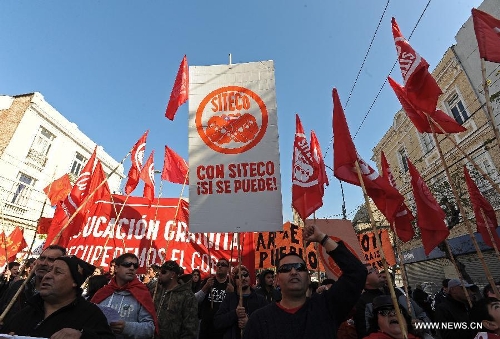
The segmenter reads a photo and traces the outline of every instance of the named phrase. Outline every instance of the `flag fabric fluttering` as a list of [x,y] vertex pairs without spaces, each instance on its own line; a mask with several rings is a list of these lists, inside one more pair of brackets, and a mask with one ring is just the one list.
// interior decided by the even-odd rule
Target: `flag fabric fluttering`
[[[464,166],[464,174],[470,197],[470,199],[473,209],[476,221],[477,229],[486,244],[493,248],[492,236],[498,249],[500,249],[500,238],[496,231],[498,224],[495,211],[487,199],[482,195],[477,186],[471,178],[466,166]],[[484,220],[483,213],[486,218],[488,220]],[[490,233],[487,228],[491,230],[491,236]]]
[[38,222],[37,231],[38,234],[47,234],[53,219],[54,218],[41,217]]
[[111,194],[108,183],[103,181],[107,180],[106,179],[106,175],[101,164],[101,163],[98,159],[90,181],[89,188],[89,194],[94,192],[93,196],[87,202],[85,208],[85,215],[89,214],[96,215],[100,212],[94,210],[101,205],[96,204],[97,201],[111,201]]
[[[405,88],[399,84],[389,76],[388,81],[390,85],[393,89],[405,112],[408,117],[412,122],[416,129],[421,133],[432,133],[432,129],[425,113],[413,107],[408,100]],[[430,117],[443,128],[444,132],[437,126],[434,129],[435,133],[439,134],[448,133],[456,133],[466,131],[466,128],[459,124],[451,117],[442,111],[437,109],[434,113],[430,114]]]
[[425,254],[428,255],[436,247],[447,238],[450,233],[445,223],[446,214],[438,203],[419,173],[408,158],[407,162],[411,179],[411,183],[417,211],[417,226],[419,227]]
[[163,170],[162,169],[161,179],[174,183],[183,184],[189,184],[188,177],[188,165],[186,161],[179,155],[174,151],[167,146],[165,146],[165,150]]
[[320,191],[323,197],[324,195],[324,185],[329,186],[329,180],[326,172],[326,168],[323,157],[320,145],[316,135],[314,131],[311,131],[310,148],[311,153],[314,166],[318,168],[318,179]]
[[189,75],[188,64],[186,55],[184,55],[178,70],[175,81],[166,110],[165,115],[168,119],[173,120],[178,108],[188,100],[189,82]]
[[136,187],[138,185],[140,173],[142,169],[143,160],[146,146],[146,141],[148,134],[149,130],[148,129],[136,143],[133,147],[131,153],[131,166],[128,173],[128,178],[124,190],[126,195],[130,195],[131,193]]
[[392,30],[400,67],[406,90],[409,102],[416,108],[426,113],[432,113],[436,111],[437,101],[442,92],[437,83],[428,70],[429,65],[426,60],[415,51],[404,37],[401,32],[395,18],[392,18]]
[[322,198],[323,196],[321,186],[318,179],[319,175],[319,167],[315,165],[311,152],[309,143],[306,136],[298,114],[296,114],[296,131],[295,135],[292,165],[292,207],[296,210],[300,217],[304,220],[315,211],[323,205]]
[[46,186],[43,190],[49,199],[52,207],[60,201],[64,200],[70,192],[72,188],[69,176],[68,174],[64,174],[64,175],[54,181],[50,184]]
[[475,33],[478,44],[480,57],[491,62],[500,63],[500,20],[494,17],[489,14],[474,8],[472,10],[472,15]]
[[[414,217],[409,209],[405,203],[403,202],[395,214],[394,221],[391,226],[393,226],[395,230],[398,237],[404,242],[411,240],[415,234],[414,230],[411,223],[414,219]],[[396,190],[397,188],[396,183],[391,169],[383,151],[381,153],[381,162],[382,174],[389,182]]]
[[24,231],[19,227],[15,227],[13,231],[7,237],[3,231],[0,234],[0,242],[1,246],[0,251],[0,267],[11,261],[15,261],[17,254],[28,246],[24,238]]
[[150,155],[143,167],[140,174],[140,178],[144,181],[143,197],[148,199],[152,204],[155,194],[155,190],[154,167],[154,149]]
[[389,222],[393,222],[394,218],[396,212],[404,201],[403,196],[391,185],[387,179],[382,177],[370,166],[361,158],[357,152],[351,137],[340,100],[336,89],[334,88],[332,93],[334,105],[333,114],[334,154],[334,176],[340,180],[350,183],[354,185],[361,186],[358,176],[355,163],[358,162],[366,190],[368,195],[380,211],[386,217]]

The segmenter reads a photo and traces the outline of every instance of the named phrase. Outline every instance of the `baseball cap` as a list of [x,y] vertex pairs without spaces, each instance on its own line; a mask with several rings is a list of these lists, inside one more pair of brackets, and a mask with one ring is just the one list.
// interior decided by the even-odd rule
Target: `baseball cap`
[[375,297],[372,302],[373,308],[375,311],[384,308],[394,308],[391,296],[387,295],[381,295],[376,297]]
[[467,288],[474,286],[475,286],[474,284],[470,284],[463,280],[462,281],[459,279],[455,278],[448,280],[448,288],[450,288],[463,285]]

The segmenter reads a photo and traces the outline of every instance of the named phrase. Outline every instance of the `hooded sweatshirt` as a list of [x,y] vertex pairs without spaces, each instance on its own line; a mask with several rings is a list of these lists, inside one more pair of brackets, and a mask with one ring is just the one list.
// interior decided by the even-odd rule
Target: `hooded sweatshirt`
[[179,285],[168,291],[159,284],[154,302],[159,322],[159,329],[160,335],[156,338],[165,339],[179,339],[196,338],[199,323],[198,314],[198,303],[192,291],[190,282],[184,283],[180,278],[178,281]]

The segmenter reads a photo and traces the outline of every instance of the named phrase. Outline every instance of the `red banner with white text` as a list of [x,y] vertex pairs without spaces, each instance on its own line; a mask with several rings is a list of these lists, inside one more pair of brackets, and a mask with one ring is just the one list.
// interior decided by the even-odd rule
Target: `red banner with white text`
[[[150,207],[147,199],[140,197],[128,197],[120,195],[112,195],[113,202],[99,201],[100,207],[95,209],[98,213],[93,215],[89,215],[83,228],[78,235],[71,239],[68,246],[68,253],[76,256],[94,265],[103,267],[107,270],[110,261],[122,254],[132,252],[138,256],[140,265],[138,273],[144,273],[147,267],[153,264],[161,265],[165,260],[175,260],[189,273],[196,268],[200,269],[203,276],[210,274],[215,274],[215,265],[218,259],[224,257],[236,265],[238,253],[236,233],[190,233],[188,229],[189,213],[187,201],[176,198],[155,198]],[[240,233],[241,240],[243,264],[250,268],[255,266],[254,259],[253,233]]]

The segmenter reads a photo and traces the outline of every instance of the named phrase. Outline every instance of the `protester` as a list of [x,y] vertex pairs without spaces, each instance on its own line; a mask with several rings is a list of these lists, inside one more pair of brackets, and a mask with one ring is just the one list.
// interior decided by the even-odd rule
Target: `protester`
[[201,273],[199,269],[193,269],[191,274],[192,278],[192,282],[191,286],[193,293],[194,293],[198,292],[201,288]]
[[[268,303],[264,297],[251,288],[250,277],[248,269],[242,264],[240,274],[238,265],[233,270],[231,276],[231,280],[235,288],[234,292],[227,293],[225,298],[221,304],[214,318],[214,327],[217,329],[225,329],[223,339],[241,339],[241,333],[245,328],[249,317],[254,311],[267,305]],[[240,285],[242,292],[242,302],[240,305],[240,298],[239,291]]]
[[150,292],[152,295],[154,292],[154,289],[157,281],[159,269],[160,269],[158,265],[154,264],[148,268],[148,269],[145,276],[142,282],[144,283]]
[[[487,284],[483,289],[483,293],[482,291],[483,297],[484,298],[489,298],[487,297],[497,298],[496,294],[494,293],[493,288],[491,284]],[[495,284],[498,291],[500,291],[500,284],[498,283]]]
[[91,300],[97,291],[106,285],[109,281],[105,275],[94,275],[88,278],[87,289],[86,293],[84,296],[87,300]]
[[477,324],[482,323],[482,329],[487,331],[490,335],[486,336],[482,336],[482,338],[495,338],[500,339],[500,300],[496,298],[492,297],[487,297],[482,299],[475,303],[470,312],[470,320]]
[[[404,337],[391,297],[388,295],[382,295],[374,298],[373,301],[373,309],[376,316],[371,319],[368,334],[370,334],[364,338],[369,339],[403,339]],[[411,318],[404,308],[400,305],[401,312],[406,323],[405,326],[408,334],[407,338],[412,339],[430,337],[422,333],[419,333],[412,327]]]
[[262,271],[259,277],[259,282],[257,290],[256,288],[256,293],[261,295],[265,297],[266,301],[269,303],[281,300],[281,292],[274,287],[274,281],[275,275],[274,271],[270,269],[265,269],[267,270]]
[[39,293],[29,300],[29,305],[12,317],[2,328],[2,333],[13,333],[17,335],[49,338],[86,339],[114,338],[105,316],[97,306],[85,300],[81,295],[82,291],[80,287],[86,279],[95,270],[93,266],[74,256],[61,256],[55,259],[50,271],[45,274],[41,282]]
[[442,281],[442,286],[439,292],[437,292],[434,298],[433,303],[433,308],[435,311],[436,306],[443,301],[444,301],[448,292],[448,283],[450,279],[447,278]]
[[26,279],[26,276],[27,278],[34,267],[36,263],[36,258],[32,258],[34,257],[26,259],[20,273],[20,278],[22,279]]
[[[465,293],[463,287],[464,286],[468,289],[474,285],[458,279],[451,279],[448,283],[448,294],[444,301],[436,306],[435,315],[435,321],[441,323],[446,323],[450,322],[455,323],[464,323],[468,325],[470,323],[469,312],[470,311],[468,301]],[[475,333],[472,329],[456,328],[454,327],[445,329],[443,328],[439,329],[438,333],[442,339],[468,339],[473,338]]]
[[157,326],[156,314],[151,296],[146,286],[137,278],[136,273],[139,266],[139,262],[137,256],[132,253],[125,253],[115,259],[115,274],[108,284],[96,292],[91,301],[97,304],[115,309],[120,314],[121,320],[114,322],[110,324],[113,331],[117,338],[132,339],[150,339],[153,335]]
[[222,339],[225,331],[223,330],[215,330],[213,324],[214,316],[218,310],[227,293],[235,291],[233,285],[230,283],[228,275],[229,269],[229,264],[228,260],[224,258],[220,258],[215,266],[217,268],[215,277],[212,276],[206,279],[202,284],[202,289],[195,294],[197,299],[200,304],[201,323],[200,324],[199,339]]
[[429,294],[423,290],[423,288],[422,284],[416,284],[416,287],[412,295],[413,300],[423,309],[430,318],[433,318],[432,302]]
[[9,262],[6,269],[5,269],[0,280],[0,296],[4,294],[7,289],[12,285],[12,283],[18,280],[17,278],[19,274],[20,263],[16,262]]
[[254,312],[250,317],[245,328],[243,338],[248,339],[289,338],[309,338],[318,339],[335,338],[339,324],[343,321],[358,299],[364,286],[367,272],[365,267],[346,247],[342,241],[336,242],[321,232],[316,226],[312,225],[303,228],[303,240],[310,242],[319,242],[343,272],[341,276],[332,288],[321,294],[316,294],[308,299],[306,293],[310,279],[306,263],[297,253],[291,252],[281,257],[278,267],[276,281],[281,288],[282,298],[280,302],[270,304]]
[[[34,277],[29,280],[25,285],[22,291],[12,305],[9,311],[4,318],[4,322],[8,321],[10,317],[27,305],[27,301],[39,291],[41,282],[46,273],[52,270],[55,259],[66,254],[66,248],[56,245],[49,245],[41,254],[37,259],[35,263],[35,270]],[[14,297],[19,289],[22,285],[24,280],[15,281],[4,294],[0,300],[0,310],[2,314],[6,308]]]
[[353,318],[355,326],[358,339],[362,339],[367,335],[368,331],[369,324],[369,320],[366,316],[365,312],[368,304],[370,306],[374,298],[384,294],[383,287],[386,281],[378,271],[377,269],[366,263],[367,273],[366,279],[365,281],[364,290],[356,304],[355,309],[354,317]]
[[185,283],[178,277],[180,272],[180,268],[177,262],[171,260],[164,263],[160,268],[157,291],[154,302],[159,321],[159,335],[155,338],[164,339],[195,339],[198,332],[198,303],[191,289],[191,282]]

